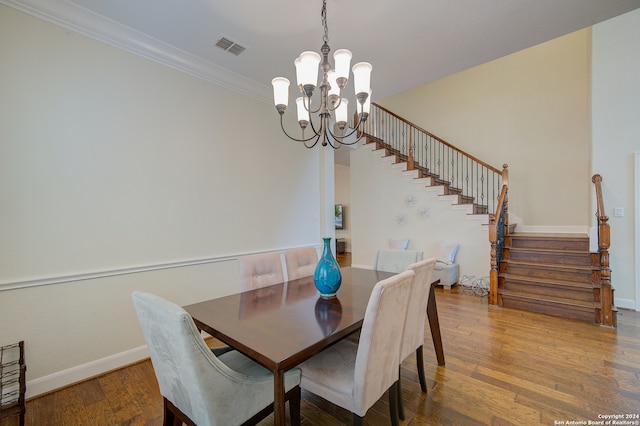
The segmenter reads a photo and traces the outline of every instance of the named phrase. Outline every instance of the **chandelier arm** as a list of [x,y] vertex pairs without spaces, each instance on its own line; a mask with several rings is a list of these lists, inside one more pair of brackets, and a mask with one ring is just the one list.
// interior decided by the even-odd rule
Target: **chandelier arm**
[[[311,110],[311,104],[310,106],[311,101],[311,97],[307,97],[306,95],[304,96],[303,97],[303,105],[306,111],[310,114],[314,114],[320,111],[321,107],[322,106],[317,107],[319,108],[315,110]],[[307,107],[307,102],[306,104],[305,99],[309,99],[308,105]]]
[[320,118],[320,126],[317,130],[310,116],[310,120],[309,123],[311,126],[312,131],[316,134],[314,135],[319,135],[323,133],[322,131],[325,126],[326,128],[326,126],[324,122],[325,120],[325,116],[321,115]]
[[[358,131],[358,127],[357,127],[347,134],[340,136],[336,135],[328,129],[327,132],[337,143],[337,144],[344,145],[352,145],[356,144],[363,138],[364,134],[364,131],[355,141],[351,142],[344,142],[344,139],[352,135],[357,131]],[[336,146],[330,142],[329,138],[327,136],[327,142],[328,140],[330,146],[334,148],[336,148]]]
[[[281,128],[284,134],[290,139],[299,142],[304,142],[306,147],[306,143],[316,137],[320,137],[320,134],[314,130],[314,134],[310,137],[305,139],[299,139],[291,136],[286,130],[283,123],[283,117],[281,114],[280,119],[281,117],[280,123],[281,121]],[[316,142],[313,146],[318,142],[316,140]],[[312,128],[313,130],[313,125]]]

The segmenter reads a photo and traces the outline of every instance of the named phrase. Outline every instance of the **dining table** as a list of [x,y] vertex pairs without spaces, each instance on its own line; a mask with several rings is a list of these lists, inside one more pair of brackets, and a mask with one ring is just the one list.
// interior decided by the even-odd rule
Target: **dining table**
[[[284,377],[285,373],[324,349],[356,332],[361,328],[371,292],[376,283],[395,274],[393,273],[362,268],[342,267],[342,283],[335,298],[322,298],[316,288],[312,276],[305,277],[184,306],[185,310],[191,315],[197,327],[224,343],[239,351],[272,372],[274,376],[274,425],[282,426],[286,423]],[[445,364],[433,291],[435,283],[431,285],[430,302],[427,311],[439,365]]]

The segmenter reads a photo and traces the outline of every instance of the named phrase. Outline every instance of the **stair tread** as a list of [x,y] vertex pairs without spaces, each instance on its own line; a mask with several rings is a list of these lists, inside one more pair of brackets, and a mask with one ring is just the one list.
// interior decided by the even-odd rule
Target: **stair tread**
[[558,253],[579,254],[589,255],[591,254],[589,250],[562,249],[545,248],[525,247],[504,247],[511,251],[534,251],[544,253]]
[[497,291],[504,297],[507,296],[507,297],[524,299],[538,303],[551,303],[566,306],[585,308],[593,309],[596,307],[594,301],[583,301],[565,298],[556,296],[531,294],[517,291],[512,291],[502,288]]
[[508,264],[522,266],[529,266],[538,269],[579,269],[583,271],[591,271],[593,268],[589,265],[575,265],[560,263],[529,262],[525,260],[503,259],[502,262],[506,262]]
[[578,233],[552,233],[517,232],[509,234],[512,237],[526,239],[537,239],[541,238],[562,239],[571,239],[588,240],[589,238],[588,234]]
[[528,282],[545,286],[556,286],[580,288],[590,289],[589,290],[593,289],[593,285],[591,282],[587,282],[571,281],[559,279],[552,279],[548,278],[546,279],[513,274],[506,273],[502,273],[500,276],[505,278],[507,281],[507,285],[509,279]]

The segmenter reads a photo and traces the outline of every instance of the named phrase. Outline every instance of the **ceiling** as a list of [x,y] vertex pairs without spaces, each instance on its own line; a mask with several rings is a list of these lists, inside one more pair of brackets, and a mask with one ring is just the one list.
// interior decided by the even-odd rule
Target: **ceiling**
[[[263,101],[271,103],[271,78],[283,75],[295,83],[294,59],[304,50],[319,50],[322,43],[321,0],[122,0],[0,0],[0,2],[97,39],[182,70]],[[329,44],[333,51],[345,47],[353,52],[353,62],[367,61],[373,65],[372,80],[373,100],[381,99],[606,20],[640,7],[639,0],[327,0],[327,13]],[[221,35],[247,48],[237,57],[215,46]]]

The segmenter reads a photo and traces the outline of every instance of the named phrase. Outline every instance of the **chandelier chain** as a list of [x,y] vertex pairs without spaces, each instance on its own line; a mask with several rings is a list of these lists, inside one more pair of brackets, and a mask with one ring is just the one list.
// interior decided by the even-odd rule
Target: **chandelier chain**
[[328,27],[326,13],[326,0],[323,0],[323,4],[321,14],[322,19],[321,20],[324,29],[323,42],[328,44],[329,39],[328,36]]

